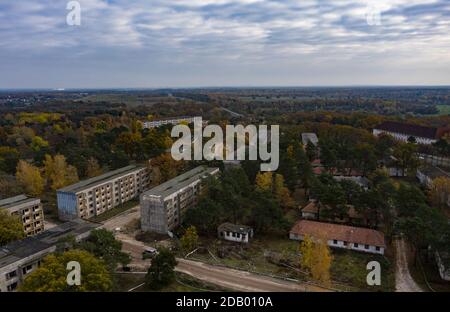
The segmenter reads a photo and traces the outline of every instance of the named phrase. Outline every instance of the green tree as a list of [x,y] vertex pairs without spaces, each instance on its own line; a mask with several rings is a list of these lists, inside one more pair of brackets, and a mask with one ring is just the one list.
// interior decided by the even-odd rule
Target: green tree
[[21,239],[24,237],[23,226],[19,216],[14,215],[10,215],[6,210],[0,207],[0,246],[5,245],[13,241]]
[[174,270],[177,263],[176,259],[174,255],[169,249],[161,248],[158,254],[152,260],[151,266],[148,270],[145,280],[149,288],[156,290],[162,289],[163,287],[167,286],[175,280],[175,272]]
[[0,146],[0,171],[4,171],[4,172],[12,174],[15,172],[19,158],[19,153],[17,149],[6,146]]
[[[53,254],[45,257],[40,267],[34,271],[25,279],[23,284],[19,287],[19,291],[30,292],[83,292],[106,291],[110,291],[113,285],[110,274],[104,262],[96,258],[87,251],[79,250],[71,250],[60,254]],[[81,285],[68,285],[67,280],[67,276],[69,272],[67,269],[67,264],[72,261],[79,262],[81,269]]]
[[122,247],[122,242],[116,239],[111,231],[104,229],[94,229],[90,234],[88,238],[84,241],[80,243],[79,247],[89,252],[105,262],[110,272],[114,272],[120,262],[121,266],[126,266],[131,260],[129,255],[121,251]]

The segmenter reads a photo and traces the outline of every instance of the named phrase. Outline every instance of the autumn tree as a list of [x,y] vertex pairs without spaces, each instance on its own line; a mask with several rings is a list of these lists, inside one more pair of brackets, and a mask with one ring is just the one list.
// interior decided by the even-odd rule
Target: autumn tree
[[327,244],[327,240],[324,238],[312,238],[307,235],[305,235],[304,239],[300,246],[300,251],[302,255],[301,264],[302,269],[307,270],[315,280],[319,281],[326,284],[330,283],[330,271],[332,260],[332,256],[329,248]]
[[152,159],[151,161],[151,165],[152,183],[157,185],[175,177],[178,173],[178,172],[183,166],[183,161],[177,161],[173,159],[170,153],[164,153],[159,156]]
[[[25,279],[23,284],[19,287],[19,291],[30,292],[86,292],[111,291],[113,284],[110,274],[104,261],[98,259],[88,252],[81,250],[72,250],[59,254],[52,254],[44,258],[40,267],[34,271]],[[68,285],[67,280],[68,271],[67,264],[72,261],[79,262],[81,269],[81,285]]]
[[34,166],[23,160],[20,160],[17,166],[16,177],[17,181],[22,185],[26,193],[33,196],[37,196],[41,194],[44,189],[45,183],[38,168]]
[[198,241],[198,236],[197,231],[195,226],[190,226],[186,231],[184,235],[181,237],[180,241],[181,247],[185,252],[189,252],[193,250],[197,247]]
[[429,198],[434,207],[442,208],[445,207],[450,200],[450,178],[442,177],[437,177],[439,178],[434,179],[431,187],[429,193]]
[[68,185],[78,182],[78,175],[77,170],[74,166],[68,165],[64,156],[59,154],[58,154],[53,157],[49,155],[45,155],[44,166],[45,175],[50,185],[51,190],[56,190]]
[[19,153],[17,149],[6,146],[0,146],[0,171],[4,171],[4,172],[12,174],[15,172],[19,158]]
[[273,176],[272,172],[268,171],[269,172],[261,172],[257,174],[255,183],[257,188],[264,191],[272,191],[272,182]]
[[14,215],[10,215],[6,210],[0,207],[0,246],[4,246],[10,242],[24,238],[23,226],[19,216]]

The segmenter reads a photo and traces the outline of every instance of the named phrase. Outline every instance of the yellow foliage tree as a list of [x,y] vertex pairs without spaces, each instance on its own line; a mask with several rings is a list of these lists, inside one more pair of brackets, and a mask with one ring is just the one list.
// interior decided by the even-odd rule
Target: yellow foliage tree
[[68,165],[64,156],[59,154],[58,154],[53,157],[49,155],[45,155],[44,165],[45,175],[49,182],[51,190],[56,190],[65,186],[75,183],[79,181],[77,170],[74,166]]
[[313,250],[312,251],[312,259],[311,274],[314,279],[326,284],[330,284],[330,271],[332,260],[332,256],[328,245],[326,239],[319,239],[315,241]]
[[294,202],[290,194],[289,189],[285,186],[284,181],[284,177],[280,174],[276,174],[274,178],[273,187],[273,191],[283,207],[292,207],[294,206]]
[[27,194],[34,196],[40,195],[44,189],[45,182],[40,173],[39,168],[36,167],[23,160],[20,160],[17,165],[16,176],[17,181],[22,185],[25,190]]
[[272,177],[272,172],[268,171],[269,172],[259,172],[256,177],[256,180],[255,180],[257,188],[262,189],[260,190],[272,191],[272,181],[273,175]]
[[332,260],[333,259],[326,241],[326,239],[313,239],[307,235],[305,235],[304,239],[300,246],[300,251],[302,255],[301,262],[301,268],[310,272],[311,276],[316,280],[326,284],[330,284],[330,271]]
[[180,242],[182,248],[185,252],[189,252],[193,250],[197,247],[198,241],[198,236],[197,231],[195,226],[190,226],[186,231],[184,235],[181,237]]
[[0,209],[0,246],[4,246],[10,242],[24,238],[24,233],[23,228],[22,221],[19,216],[15,215],[10,215],[5,209]]

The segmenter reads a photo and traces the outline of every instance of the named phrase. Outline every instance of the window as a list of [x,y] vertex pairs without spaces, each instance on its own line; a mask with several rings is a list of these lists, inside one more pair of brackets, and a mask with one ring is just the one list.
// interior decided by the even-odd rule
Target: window
[[354,243],[354,247],[357,248],[359,247],[359,244],[358,243]]
[[18,284],[16,283],[18,282],[14,282],[13,284],[7,286],[7,290],[10,291],[12,291],[16,289]]
[[376,246],[376,251],[380,251],[380,247]]
[[8,280],[13,278],[17,276],[17,271],[13,271],[6,274],[6,279]]
[[333,240],[333,244],[337,245],[338,243],[338,241],[337,240]]
[[369,249],[369,245],[365,245],[364,247],[365,249]]

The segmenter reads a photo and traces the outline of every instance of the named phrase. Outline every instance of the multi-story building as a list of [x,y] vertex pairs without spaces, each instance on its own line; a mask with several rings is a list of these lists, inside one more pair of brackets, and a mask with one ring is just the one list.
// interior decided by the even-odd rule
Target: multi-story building
[[149,172],[147,168],[133,165],[118,169],[96,177],[85,180],[58,190],[57,191],[57,198],[59,218],[62,220],[72,220],[77,218],[88,219],[101,214],[113,208],[139,196],[139,194],[148,189],[150,182]]
[[90,234],[91,230],[97,227],[98,225],[80,220],[68,222],[45,231],[35,236],[26,238],[22,240],[16,241],[0,248],[0,292],[7,292],[16,290],[19,285],[23,282],[24,278],[40,266],[42,259],[49,254],[57,251],[58,246],[61,246],[61,239],[68,237],[74,237],[76,241],[86,238]]
[[31,236],[39,233],[44,231],[44,214],[43,210],[42,205],[39,198],[30,198],[24,195],[19,195],[17,196],[1,200],[0,201],[0,209],[6,209],[9,213],[9,214],[18,216],[22,222],[24,232],[26,236]]
[[202,123],[202,117],[182,117],[166,119],[150,121],[147,121],[143,123],[143,128],[147,129],[159,127],[165,125],[171,124],[172,125],[177,125],[184,122],[189,124],[192,123],[197,122],[195,121]]
[[373,135],[378,136],[381,134],[387,134],[393,137],[397,140],[405,142],[412,141],[416,143],[421,144],[429,145],[435,143],[447,133],[450,133],[450,126],[436,128],[432,127],[427,127],[418,125],[401,123],[392,121],[386,121],[379,125],[373,129]]
[[219,168],[208,168],[203,166],[199,166],[156,187],[143,193],[140,198],[141,210],[141,226],[142,230],[155,232],[165,234],[172,230],[182,222],[182,218],[185,211],[196,204],[198,195],[201,189],[201,180],[207,177],[215,175],[219,172]]

